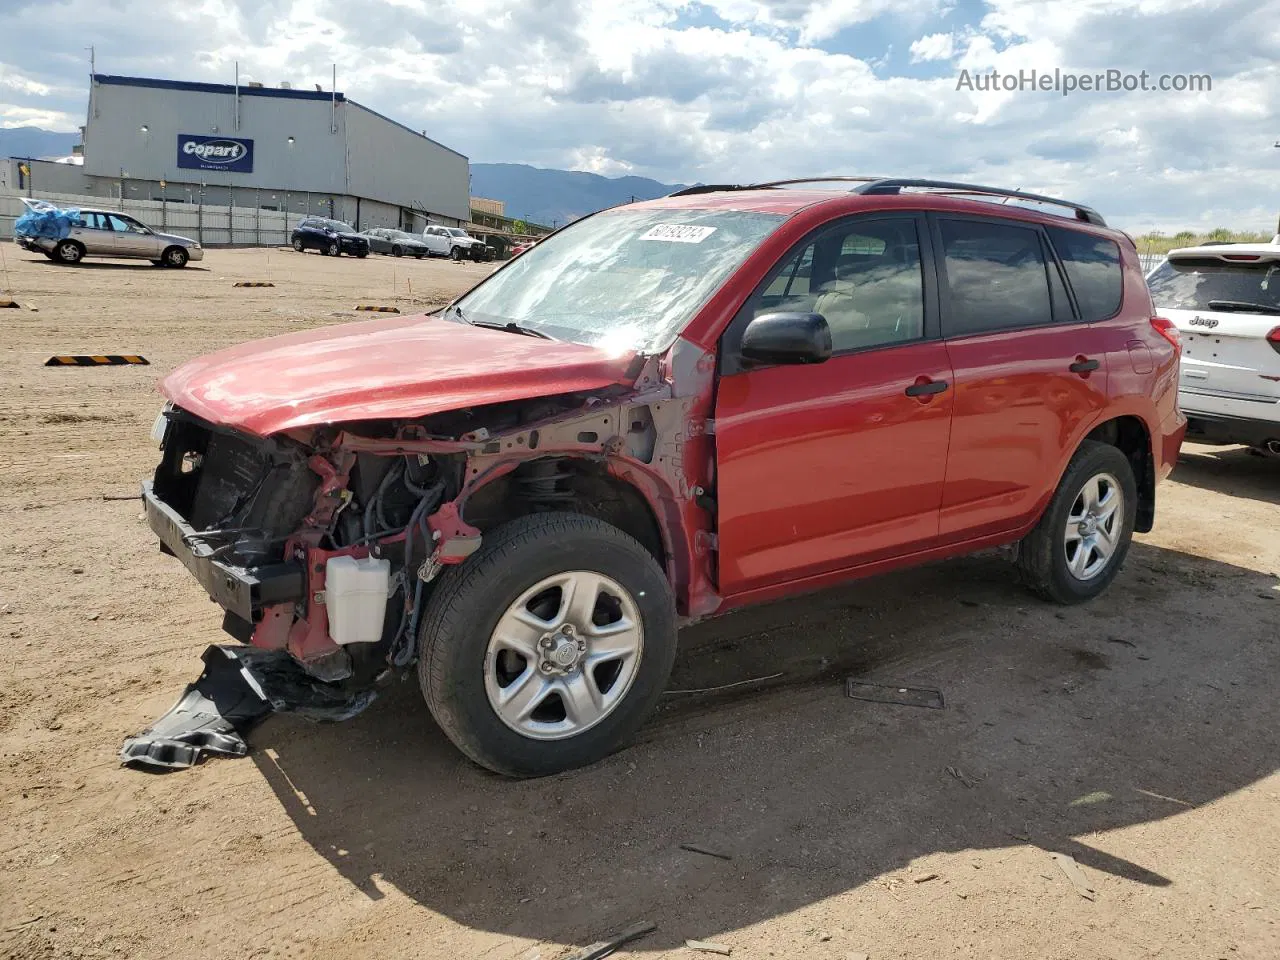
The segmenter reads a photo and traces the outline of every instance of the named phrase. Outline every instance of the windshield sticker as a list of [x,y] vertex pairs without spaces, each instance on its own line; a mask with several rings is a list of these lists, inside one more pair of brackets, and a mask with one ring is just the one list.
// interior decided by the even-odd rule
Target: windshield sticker
[[653,240],[684,243],[700,243],[717,230],[713,227],[672,224],[657,224],[641,237],[642,240]]

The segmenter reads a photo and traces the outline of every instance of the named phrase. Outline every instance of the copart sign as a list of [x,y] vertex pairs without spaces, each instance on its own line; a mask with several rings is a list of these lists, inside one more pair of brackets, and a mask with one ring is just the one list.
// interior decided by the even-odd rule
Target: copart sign
[[178,138],[177,166],[181,168],[233,172],[253,172],[253,139],[180,134]]

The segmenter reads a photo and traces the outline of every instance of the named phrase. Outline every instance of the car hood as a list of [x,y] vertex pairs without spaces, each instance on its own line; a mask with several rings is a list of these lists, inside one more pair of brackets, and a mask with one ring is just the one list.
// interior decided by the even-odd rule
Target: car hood
[[162,381],[160,391],[174,404],[209,421],[263,436],[291,429],[357,420],[419,417],[472,406],[595,389],[634,382],[627,372],[636,355],[479,328],[426,315],[349,324],[246,343],[188,362]]
[[175,235],[163,233],[156,233],[155,237],[163,241],[187,245],[197,245],[197,240],[179,235]]

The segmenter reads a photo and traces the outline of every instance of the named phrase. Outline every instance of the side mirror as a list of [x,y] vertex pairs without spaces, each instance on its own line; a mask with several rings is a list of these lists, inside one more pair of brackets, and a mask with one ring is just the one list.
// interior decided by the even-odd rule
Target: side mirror
[[811,364],[825,362],[832,354],[832,342],[830,329],[824,317],[816,313],[801,313],[779,312],[759,315],[750,322],[743,333],[740,349],[743,358],[757,363],[778,364]]

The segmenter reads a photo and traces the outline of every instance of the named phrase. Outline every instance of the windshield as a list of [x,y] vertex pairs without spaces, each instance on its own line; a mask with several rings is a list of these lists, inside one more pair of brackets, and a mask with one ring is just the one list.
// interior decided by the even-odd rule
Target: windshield
[[1270,308],[1280,308],[1280,263],[1272,261],[1226,263],[1216,258],[1198,258],[1167,261],[1157,268],[1147,280],[1154,301],[1159,309],[1211,310],[1210,301],[1229,301],[1258,304]]
[[388,237],[395,239],[414,240],[416,238],[405,232],[400,230],[387,230],[386,233]]
[[469,236],[464,230],[457,228],[447,228],[448,232],[453,236],[467,238]]
[[350,225],[342,222],[331,220],[317,220],[316,225],[323,229],[327,229],[334,232],[345,233],[353,233],[354,231]]
[[668,347],[685,324],[720,285],[785,218],[779,215],[735,211],[636,209],[621,207],[585,219],[549,236],[512,261],[456,303],[468,321],[520,324],[559,339],[611,349],[656,353]]

